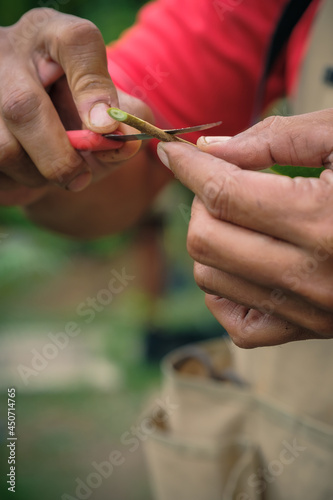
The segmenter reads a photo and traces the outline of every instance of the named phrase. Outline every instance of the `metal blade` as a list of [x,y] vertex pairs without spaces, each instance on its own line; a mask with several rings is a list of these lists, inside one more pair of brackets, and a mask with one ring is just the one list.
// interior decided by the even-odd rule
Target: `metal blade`
[[142,133],[137,133],[139,134],[123,134],[125,135],[117,134],[106,134],[102,136],[106,138],[114,140],[114,141],[125,142],[137,140],[145,140],[150,139],[153,137],[150,135]]
[[199,125],[191,127],[182,128],[178,129],[166,130],[164,131],[171,134],[178,134],[180,135],[184,133],[188,133],[205,130],[211,128],[215,127],[221,124],[222,122],[223,121],[218,121],[218,122],[207,124]]
[[[144,140],[151,139],[152,136],[144,133],[130,134],[120,135],[122,134],[117,134],[111,133],[113,134],[103,134],[104,137],[117,141],[124,142],[136,140]],[[166,132],[173,135],[180,135],[193,132],[200,131],[215,127],[221,124],[223,122],[221,121],[213,123],[200,125],[190,127],[182,128],[178,129],[164,130]]]

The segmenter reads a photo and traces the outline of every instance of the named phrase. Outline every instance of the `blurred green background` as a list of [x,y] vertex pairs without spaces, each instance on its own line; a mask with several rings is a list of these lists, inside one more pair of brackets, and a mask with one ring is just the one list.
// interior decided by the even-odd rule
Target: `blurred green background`
[[[185,250],[191,195],[177,183],[163,193],[152,209],[152,214],[140,228],[93,242],[75,241],[49,233],[33,225],[15,208],[0,208],[0,329],[1,487],[0,499],[8,495],[4,477],[8,471],[6,441],[7,387],[17,387],[17,478],[15,499],[20,500],[61,499],[65,492],[75,498],[76,478],[84,480],[93,470],[92,463],[105,461],[113,450],[120,450],[125,458],[125,463],[87,497],[97,500],[148,500],[152,498],[144,459],[142,442],[134,453],[122,441],[123,433],[130,432],[148,403],[158,396],[160,381],[158,359],[167,350],[191,338],[220,335],[221,329],[205,308],[203,294],[195,286],[192,276],[192,263]],[[116,39],[124,29],[132,24],[143,1],[135,0],[85,2],[79,0],[39,2],[19,0],[0,4],[1,25],[10,25],[31,7],[58,6],[59,10],[92,20],[101,29],[105,42]],[[75,322],[82,332],[70,340],[65,349],[58,349],[57,356],[35,375],[30,375],[24,385],[18,366],[30,366],[34,355],[50,342],[50,334],[61,333],[69,322]],[[123,268],[135,278],[110,303],[100,308],[91,322],[87,323],[78,313],[78,306],[105,289],[113,269],[120,273]],[[156,264],[153,272],[151,254]]]
[[33,8],[46,7],[53,8],[58,11],[71,14],[91,20],[98,26],[102,33],[106,42],[117,39],[122,31],[133,24],[139,8],[147,2],[143,0],[123,0],[119,1],[109,0],[96,0],[93,2],[81,0],[42,0],[35,2],[28,0],[15,0],[15,2],[1,2],[0,7],[0,17],[2,26],[7,26],[15,23],[24,13]]

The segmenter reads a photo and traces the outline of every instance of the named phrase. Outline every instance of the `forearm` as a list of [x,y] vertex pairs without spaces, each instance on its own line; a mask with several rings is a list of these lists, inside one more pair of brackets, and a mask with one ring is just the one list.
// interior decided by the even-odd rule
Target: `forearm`
[[157,194],[170,179],[172,175],[152,155],[146,147],[130,160],[120,166],[108,176],[101,181],[94,184],[80,193],[72,193],[56,188],[51,188],[42,198],[26,207],[25,212],[31,220],[51,230],[77,238],[94,238],[118,232],[130,227],[145,214]]
[[[108,51],[109,70],[114,82],[110,80],[106,67],[105,50],[100,32],[89,22],[49,12],[50,20],[30,41],[16,67],[19,77],[11,74],[9,61],[3,68],[7,97],[2,104],[6,120],[0,123],[1,137],[8,146],[0,166],[0,171],[12,176],[13,188],[18,189],[22,183],[27,188],[45,188],[46,192],[36,201],[28,203],[26,197],[14,200],[11,204],[25,205],[27,215],[37,223],[51,229],[78,237],[94,237],[124,229],[141,217],[158,191],[167,181],[169,175],[148,156],[148,149],[128,161],[135,152],[128,142],[119,150],[118,154],[84,156],[72,149],[64,130],[84,127],[102,134],[113,131],[118,124],[109,121],[106,110],[112,103],[123,108],[149,121],[151,117],[146,102],[155,114],[157,124],[163,128],[185,126],[223,119],[223,125],[214,132],[224,135],[233,135],[248,125],[266,42],[286,0],[275,1],[270,15],[262,14],[260,0],[250,0],[235,10],[223,30],[214,5],[203,0],[193,3],[183,0],[180,12],[177,0],[161,0],[149,4],[136,27]],[[38,74],[31,82],[29,62],[39,58],[46,39],[53,41],[38,67]],[[10,30],[16,35],[23,30],[27,21],[34,21],[31,13]],[[117,94],[114,84],[130,95],[143,100],[134,102],[133,97],[125,99],[126,107]],[[258,14],[258,22],[245,31],[241,29],[249,15]],[[251,64],[244,65],[244,49]],[[40,82],[52,90],[47,96]],[[124,163],[115,171],[111,171],[121,159]],[[31,106],[30,112],[23,111],[27,101]],[[198,136],[192,135],[188,139],[194,142]],[[236,32],[238,43],[231,42]],[[29,90],[30,100],[23,98]],[[191,16],[184,16],[183,12],[191,12]],[[75,64],[80,54],[81,64]],[[67,192],[64,188],[82,192]]]

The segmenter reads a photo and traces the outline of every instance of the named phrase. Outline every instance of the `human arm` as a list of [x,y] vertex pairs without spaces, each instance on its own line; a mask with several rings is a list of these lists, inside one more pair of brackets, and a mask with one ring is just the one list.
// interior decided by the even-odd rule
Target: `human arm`
[[91,185],[86,189],[78,193],[73,193],[57,188],[49,189],[48,194],[35,202],[25,207],[25,211],[29,218],[38,224],[54,231],[78,238],[84,238],[89,239],[119,232],[134,225],[148,210],[157,193],[172,179],[169,172],[158,164],[156,158],[150,156],[149,150],[143,149],[136,156],[125,162],[104,179]]
[[[184,0],[181,13],[176,0],[162,0],[147,6],[139,24],[109,50],[109,69],[118,87],[127,92],[143,99],[153,108],[159,126],[182,126],[223,119],[220,133],[235,133],[248,124],[258,74],[264,55],[266,41],[284,3],[278,2],[266,12],[258,1],[254,0],[225,13],[225,20],[211,3],[201,0],[194,5],[189,0]],[[91,24],[79,25],[83,21],[71,19],[71,23],[80,23],[68,34],[61,17],[50,24],[57,24],[62,41],[59,48],[72,42],[74,49],[66,52],[68,67],[64,68],[47,60],[46,69],[52,70],[49,81],[38,81],[38,94],[63,71],[82,75],[84,82],[73,90],[57,80],[52,86],[51,104],[43,93],[36,115],[30,114],[20,125],[25,131],[27,147],[19,134],[15,132],[15,147],[5,154],[14,158],[11,164],[23,166],[25,175],[33,164],[42,175],[42,179],[38,176],[39,185],[27,186],[19,180],[21,189],[29,192],[25,199],[11,201],[8,191],[0,193],[5,204],[29,205],[27,212],[35,220],[43,221],[43,225],[61,230],[62,220],[67,234],[71,225],[76,236],[81,222],[77,214],[88,214],[93,237],[96,227],[93,223],[93,210],[100,202],[98,189],[87,187],[85,196],[69,195],[49,185],[49,180],[38,160],[54,153],[60,157],[66,175],[77,170],[75,161],[92,172],[92,168],[73,149],[69,149],[63,127],[52,109],[48,112],[58,90],[60,95],[68,94],[55,108],[63,124],[67,126],[68,114],[75,117],[75,129],[82,123],[96,131],[111,131],[115,125],[110,123],[107,128],[93,128],[79,110],[79,119],[74,111],[80,100],[87,101],[89,92],[100,102],[106,89],[97,84],[95,65],[98,60],[108,94],[107,103],[114,94],[114,88],[105,74],[104,57],[100,38]],[[94,155],[94,168],[98,159],[100,169],[108,174],[101,183],[101,189],[110,194],[119,186],[124,189],[131,184],[127,171],[113,170],[115,157],[108,158],[104,152],[102,160]],[[145,167],[138,165],[136,174],[139,178],[142,169],[142,182],[137,184],[136,200],[146,197],[146,183],[151,181],[151,191],[167,182],[168,174],[160,167],[157,172],[155,163],[149,153]],[[143,212],[133,203],[132,188],[119,201],[130,220],[134,221]],[[10,90],[25,77],[29,55],[23,60],[19,49],[14,55],[21,63],[16,65],[20,76],[5,85]],[[90,44],[84,44],[86,55],[79,46],[81,29],[91,31],[98,49],[89,50]],[[114,213],[113,199],[110,195],[104,206],[105,232],[110,231],[112,217]],[[255,24],[244,30],[244,24],[249,15],[257,19],[261,29]],[[271,97],[282,86],[279,76],[271,85]],[[102,213],[96,214],[96,221],[102,233]],[[247,47],[247,63],[244,67],[243,46]],[[17,35],[22,35],[22,23],[15,27]],[[148,206],[150,200],[140,199],[141,207]],[[225,99],[218,102],[219,91],[224,91]],[[69,82],[79,83],[80,79],[68,78]],[[74,107],[69,97],[74,91]],[[200,70],[196,60],[193,54],[201,61]],[[35,124],[39,119],[42,125],[36,129]],[[233,32],[237,44],[231,43]],[[161,81],[160,70],[166,77]],[[83,67],[73,64],[79,60]],[[84,84],[90,88],[87,95]],[[121,151],[126,158],[124,146]],[[49,29],[49,20],[44,27]],[[27,152],[33,161],[28,161]],[[132,215],[128,214],[131,205]]]
[[[142,149],[135,164],[130,163],[123,172],[117,168],[123,160],[132,157],[141,145],[138,141],[122,144],[118,150],[97,153],[89,152],[80,153],[72,148],[64,130],[87,127],[96,132],[110,132],[119,126],[105,111],[111,105],[119,105],[148,120],[153,119],[150,109],[142,102],[122,92],[117,92],[108,72],[105,46],[101,35],[95,26],[88,21],[60,14],[49,9],[37,9],[27,13],[16,25],[0,29],[0,40],[3,55],[0,67],[2,86],[0,94],[0,205],[22,205],[29,217],[51,229],[78,237],[92,237],[122,229],[138,219],[168,176],[164,169],[155,170],[147,176],[147,165],[154,163],[146,149]],[[96,118],[90,111],[95,103],[102,112]],[[127,126],[119,125],[123,132],[130,131]],[[100,221],[104,215],[105,225],[102,231]],[[112,171],[116,171],[112,180],[107,177]],[[85,192],[77,193],[89,185]],[[97,118],[103,120],[98,125]]]
[[[313,338],[333,338],[333,291],[332,282],[333,260],[333,145],[332,141],[333,123],[332,109],[293,117],[273,117],[230,139],[207,143],[203,139],[199,141],[200,151],[190,146],[174,144],[160,144],[164,164],[167,156],[169,164],[177,177],[196,194],[188,234],[188,250],[195,262],[195,278],[200,287],[207,292],[206,303],[212,313],[227,330],[237,345],[247,348]],[[294,179],[255,171],[275,164],[326,167],[319,179],[298,177]]]

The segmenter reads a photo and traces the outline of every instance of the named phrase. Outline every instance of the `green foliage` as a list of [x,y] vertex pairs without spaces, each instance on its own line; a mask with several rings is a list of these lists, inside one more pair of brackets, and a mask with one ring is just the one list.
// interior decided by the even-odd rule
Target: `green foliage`
[[[30,9],[41,7],[49,7],[62,12],[90,19],[97,24],[104,34],[98,21],[101,20],[103,27],[112,26],[115,34],[119,34],[120,30],[124,29],[130,25],[133,21],[137,10],[146,2],[143,0],[122,0],[122,2],[113,2],[109,0],[96,0],[93,2],[84,2],[81,0],[41,0],[37,1],[27,0],[17,0],[14,2],[4,2],[0,3],[0,17],[2,26],[7,26],[16,23],[21,16]],[[107,33],[110,30],[106,29]]]
[[315,177],[313,178],[319,177],[324,168],[315,168],[295,166],[285,166],[275,165],[271,168],[274,172],[279,174],[288,176],[292,178],[301,176],[302,177]]

